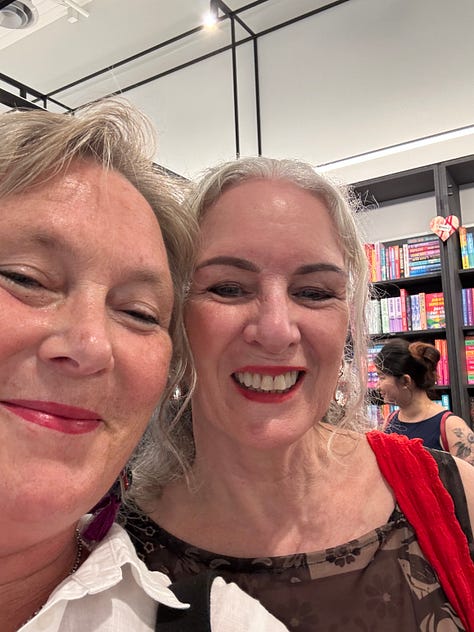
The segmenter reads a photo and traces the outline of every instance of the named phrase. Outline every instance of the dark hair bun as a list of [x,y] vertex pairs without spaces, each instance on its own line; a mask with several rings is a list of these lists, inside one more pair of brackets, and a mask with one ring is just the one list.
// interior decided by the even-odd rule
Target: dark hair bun
[[440,358],[440,353],[437,348],[433,345],[422,342],[413,342],[408,347],[410,354],[417,360],[425,365],[428,370],[435,371]]

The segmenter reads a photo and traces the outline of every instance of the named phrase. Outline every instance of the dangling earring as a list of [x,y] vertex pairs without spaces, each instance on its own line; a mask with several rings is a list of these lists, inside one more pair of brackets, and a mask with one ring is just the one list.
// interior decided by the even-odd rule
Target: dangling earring
[[347,386],[345,378],[345,374],[347,368],[345,360],[343,359],[340,367],[338,376],[338,380],[334,394],[334,399],[338,405],[342,408],[344,407],[347,401]]
[[100,542],[108,532],[116,517],[122,501],[122,497],[131,485],[132,479],[131,471],[125,467],[121,472],[118,478],[108,492],[91,510],[93,517],[82,534],[82,538],[90,543],[95,542]]

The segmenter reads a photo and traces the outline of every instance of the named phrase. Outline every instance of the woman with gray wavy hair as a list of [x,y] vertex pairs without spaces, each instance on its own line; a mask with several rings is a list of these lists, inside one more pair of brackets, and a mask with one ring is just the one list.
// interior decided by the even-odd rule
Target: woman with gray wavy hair
[[[147,120],[132,106],[107,100],[70,116],[39,111],[0,114],[0,398],[0,629],[4,632],[66,632],[70,631],[121,632],[184,631],[200,605],[184,596],[163,573],[149,571],[138,557],[125,531],[113,522],[120,494],[117,479],[127,482],[125,466],[155,411],[164,416],[169,397],[186,368],[181,311],[194,259],[196,223],[183,206],[181,187],[155,169],[150,154],[145,153],[151,129]],[[220,578],[209,577],[210,602],[202,613],[206,629],[217,632],[280,631],[286,629],[257,602]],[[88,512],[98,502],[93,518]]]
[[[365,307],[369,291],[366,260],[354,213],[356,207],[346,192],[302,162],[249,157],[211,169],[198,184],[190,204],[201,228],[193,279],[185,308],[185,324],[196,373],[188,372],[175,398],[185,411],[156,428],[155,446],[151,436],[148,457],[135,469],[134,504],[125,517],[126,527],[145,563],[176,578],[212,567],[256,597],[291,630],[309,632],[342,629],[392,632],[434,629],[474,629],[474,566],[469,558],[470,520],[474,510],[474,470],[464,462],[443,459],[408,440],[369,430],[364,413],[366,340]],[[453,499],[459,520],[453,515]]]

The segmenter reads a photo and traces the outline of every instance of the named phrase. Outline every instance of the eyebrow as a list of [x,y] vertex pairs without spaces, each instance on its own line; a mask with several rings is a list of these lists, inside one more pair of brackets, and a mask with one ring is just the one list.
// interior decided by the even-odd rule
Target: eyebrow
[[[71,250],[68,244],[60,238],[48,233],[42,232],[36,232],[26,237],[26,241],[33,245],[38,245],[50,251],[60,253],[69,253]],[[131,269],[126,282],[134,282],[157,286],[160,290],[167,285],[164,282],[163,274],[154,270],[146,268],[141,268],[137,269]]]
[[[219,265],[230,266],[253,272],[258,272],[259,268],[247,260],[235,257],[227,256],[217,256],[206,260],[197,265],[196,269],[198,270],[208,266]],[[312,264],[306,264],[296,269],[294,274],[299,275],[311,274],[317,272],[334,272],[346,276],[346,272],[339,266],[329,263],[316,263]]]

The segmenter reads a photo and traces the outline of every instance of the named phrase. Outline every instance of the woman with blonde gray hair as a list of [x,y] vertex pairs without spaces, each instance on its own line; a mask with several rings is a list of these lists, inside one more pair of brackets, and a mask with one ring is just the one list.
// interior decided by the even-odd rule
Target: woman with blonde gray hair
[[[119,495],[117,479],[128,481],[124,468],[153,415],[164,414],[169,397],[186,368],[181,311],[194,257],[196,223],[183,207],[181,189],[155,170],[151,158],[142,149],[149,144],[149,123],[127,104],[111,101],[89,107],[73,116],[40,111],[3,113],[0,117],[0,363],[0,629],[4,632],[67,632],[79,630],[99,632],[142,632],[199,629],[190,623],[197,605],[182,598],[163,573],[149,571],[139,559],[125,531],[112,522]],[[220,578],[205,580],[211,594],[202,618],[208,631],[285,630],[254,600]],[[88,511],[99,502],[92,520]]]
[[[198,184],[190,205],[200,226],[199,249],[185,311],[185,324],[194,362],[196,381],[189,371],[179,388],[185,411],[157,429],[157,443],[135,470],[134,504],[125,517],[125,525],[147,566],[169,573],[172,578],[191,576],[205,569],[216,569],[259,600],[292,631],[379,630],[386,632],[445,629],[474,630],[474,566],[469,557],[470,519],[474,514],[474,469],[456,460],[454,484],[446,490],[443,465],[417,443],[369,430],[364,411],[366,341],[365,306],[369,292],[366,260],[350,196],[304,163],[249,157],[212,168]],[[415,474],[420,487],[412,489]],[[191,391],[190,407],[185,399]]]

